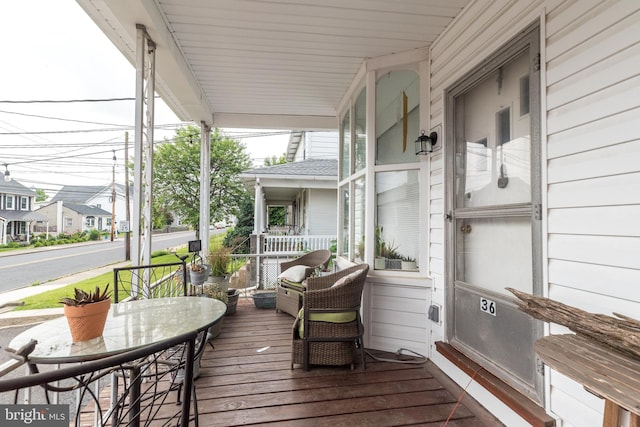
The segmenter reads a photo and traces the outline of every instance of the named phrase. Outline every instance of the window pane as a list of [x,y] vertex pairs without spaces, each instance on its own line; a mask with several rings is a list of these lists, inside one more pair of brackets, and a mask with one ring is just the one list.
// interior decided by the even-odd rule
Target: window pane
[[355,131],[355,145],[354,149],[355,157],[355,163],[354,167],[356,172],[362,169],[366,166],[366,91],[364,88],[360,93],[356,101],[354,109]]
[[406,163],[418,161],[415,151],[415,140],[419,134],[419,77],[414,71],[395,71],[387,74],[378,81],[376,87],[376,164]]
[[[375,236],[375,252],[376,257],[375,268],[399,269],[402,267],[401,260],[410,261],[416,261],[418,257],[419,244],[417,231],[419,222],[419,175],[417,170],[376,173],[376,212],[377,222]],[[385,261],[378,259],[378,257],[385,257]]]
[[349,193],[348,184],[342,187],[341,186],[340,197],[340,202],[342,206],[341,213],[341,225],[342,223],[341,231],[342,246],[341,250],[340,255],[346,257],[348,256],[349,246]]
[[364,261],[364,240],[365,230],[364,226],[365,220],[365,178],[363,177],[355,180],[354,193],[354,222],[353,226],[354,234],[354,240],[355,249],[352,260],[360,262]]
[[350,172],[350,160],[349,154],[351,141],[350,124],[350,115],[348,111],[344,116],[342,123],[340,135],[341,140],[341,144],[342,160],[340,164],[340,181],[348,177]]

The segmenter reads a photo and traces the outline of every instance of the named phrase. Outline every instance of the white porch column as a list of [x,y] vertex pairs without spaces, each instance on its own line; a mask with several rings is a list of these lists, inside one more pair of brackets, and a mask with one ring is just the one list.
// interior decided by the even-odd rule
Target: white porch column
[[210,156],[210,132],[211,128],[203,121],[201,123],[201,143],[200,164],[201,168],[200,173],[200,208],[199,235],[201,240],[202,256],[206,258],[209,252],[210,208],[210,177],[211,173]]
[[151,254],[151,239],[152,223],[151,219],[152,195],[153,145],[155,68],[155,44],[146,31],[144,25],[136,24],[137,32],[136,61],[136,94],[135,117],[134,164],[134,192],[132,225],[131,230],[133,234],[132,245],[132,266],[150,264]]
[[56,228],[57,234],[63,233],[64,231],[63,205],[63,202],[64,201],[60,200],[56,202]]
[[261,232],[263,232],[267,227],[268,221],[267,212],[268,212],[265,193],[263,191],[261,194],[261,202],[262,208],[261,215]]
[[254,235],[259,236],[262,232],[262,210],[263,212],[262,203],[262,194],[260,182],[260,178],[256,178],[255,190],[254,207]]
[[5,245],[7,243],[6,239],[7,227],[7,222],[4,218],[0,218],[0,226],[1,240],[1,244]]

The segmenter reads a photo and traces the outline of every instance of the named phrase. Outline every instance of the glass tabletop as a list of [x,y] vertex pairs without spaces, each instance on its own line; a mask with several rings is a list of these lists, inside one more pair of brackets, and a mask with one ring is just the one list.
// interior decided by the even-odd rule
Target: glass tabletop
[[39,341],[29,358],[33,363],[61,363],[94,360],[131,350],[172,338],[202,330],[212,325],[224,316],[227,306],[219,300],[202,297],[175,297],[139,300],[112,304],[102,336],[83,342],[73,342],[65,316],[42,323],[19,334],[10,343],[8,348],[16,350],[33,339]]

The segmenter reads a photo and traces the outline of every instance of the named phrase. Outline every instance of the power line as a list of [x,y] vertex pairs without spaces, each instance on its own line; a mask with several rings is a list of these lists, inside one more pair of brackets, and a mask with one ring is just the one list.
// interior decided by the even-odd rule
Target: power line
[[32,135],[55,134],[68,134],[81,133],[104,132],[111,132],[116,131],[120,132],[124,130],[129,130],[135,128],[132,126],[122,126],[115,128],[92,129],[80,130],[68,130],[46,131],[41,131],[19,132],[0,132],[0,135]]
[[[110,98],[88,99],[80,99],[58,100],[0,100],[0,103],[19,104],[24,104],[47,103],[71,103],[94,102],[103,102],[126,101],[135,101],[136,97],[132,98],[126,97],[128,98]],[[157,95],[156,98],[160,98]]]
[[63,118],[57,117],[47,116],[17,112],[8,111],[4,110],[0,110],[0,113],[19,115],[28,117],[32,117],[53,120],[65,121],[79,123],[110,126],[131,126],[129,125],[117,124],[109,123],[105,123],[89,121],[80,120]]

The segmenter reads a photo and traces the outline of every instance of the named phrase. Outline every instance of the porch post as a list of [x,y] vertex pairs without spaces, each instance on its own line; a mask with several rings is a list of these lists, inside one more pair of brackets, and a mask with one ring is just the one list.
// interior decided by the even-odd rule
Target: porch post
[[254,235],[260,235],[262,231],[262,195],[260,182],[260,178],[256,178],[255,190],[254,209]]
[[211,172],[210,159],[210,132],[211,128],[203,121],[201,121],[201,143],[200,164],[201,168],[200,173],[200,209],[199,234],[201,241],[201,248],[203,257],[207,256],[209,252],[210,198],[210,176]]
[[152,223],[151,219],[152,195],[153,145],[154,104],[155,66],[155,44],[146,31],[144,25],[136,24],[137,34],[136,59],[136,92],[135,115],[134,162],[134,192],[132,225],[131,230],[133,234],[132,245],[132,265],[134,266],[150,264]]

